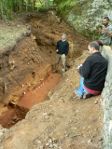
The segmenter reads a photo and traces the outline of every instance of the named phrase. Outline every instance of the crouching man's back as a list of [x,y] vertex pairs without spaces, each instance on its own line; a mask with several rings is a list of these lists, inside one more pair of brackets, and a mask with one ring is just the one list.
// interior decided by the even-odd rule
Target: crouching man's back
[[91,42],[88,46],[88,48],[90,55],[85,61],[79,69],[79,72],[81,77],[80,86],[79,88],[75,90],[75,94],[79,95],[81,98],[84,94],[88,94],[93,96],[94,95],[99,95],[103,89],[104,87],[105,80],[107,72],[108,64],[107,60],[103,57],[99,51],[100,47],[98,43],[96,42]]

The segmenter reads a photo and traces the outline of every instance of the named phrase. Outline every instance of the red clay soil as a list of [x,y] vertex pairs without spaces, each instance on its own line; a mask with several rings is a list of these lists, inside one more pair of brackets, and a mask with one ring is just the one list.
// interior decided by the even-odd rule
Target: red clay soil
[[61,75],[57,73],[51,73],[46,80],[45,80],[37,87],[33,90],[28,92],[25,92],[25,94],[20,100],[18,104],[18,105],[29,109],[34,105],[39,103],[45,100],[48,95],[49,91],[53,89],[54,89],[54,88],[59,82],[61,78]]
[[29,110],[25,108],[21,107],[20,108],[17,104],[15,107],[9,106],[8,105],[8,110],[1,115],[3,116],[0,116],[0,125],[1,123],[2,127],[7,128],[9,128],[15,124],[19,121],[25,118],[26,114]]
[[18,101],[18,105],[12,105],[14,104],[10,103],[7,110],[3,113],[2,114],[0,117],[0,123],[3,127],[8,128],[9,128],[15,124],[19,121],[25,118],[26,114],[32,106],[41,102],[45,100],[48,95],[49,91],[50,91],[56,87],[56,86],[59,82],[61,78],[61,75],[57,73],[50,73],[48,77],[39,85],[36,87],[31,91],[24,92],[27,93],[22,97],[21,98],[19,102]]
[[[35,17],[37,18],[30,19],[31,22],[27,23],[32,26],[33,30],[32,31],[36,38],[36,43],[38,46],[33,45],[32,41],[30,46],[26,44],[30,41],[26,40],[24,45],[24,41],[22,47],[20,45],[20,49],[25,49],[20,53],[21,57],[15,57],[15,61],[18,63],[16,64],[20,63],[19,67],[20,66],[23,66],[19,68],[25,68],[23,69],[29,68],[29,65],[25,63],[26,64],[22,63],[22,65],[21,65],[21,59],[24,60],[24,55],[29,61],[29,55],[31,59],[31,63],[33,70],[35,67],[35,65],[38,69],[40,64],[44,71],[45,67],[42,66],[43,62],[43,61],[47,62],[49,64],[54,64],[56,60],[55,59],[56,54],[55,51],[55,47],[56,41],[60,39],[62,33],[65,32],[68,34],[68,39],[70,42],[71,48],[74,44],[74,55],[71,51],[71,56],[72,60],[76,57],[80,56],[81,54],[81,50],[79,49],[86,49],[87,41],[83,38],[78,35],[79,34],[74,33],[73,29],[66,24],[66,23],[62,21],[61,23],[57,22],[53,15],[52,14],[48,17],[44,14],[40,16]],[[56,86],[59,82],[61,78],[61,75],[56,73],[51,73],[43,82],[32,90],[30,91],[25,91],[23,96],[22,96],[18,102],[19,107],[24,107],[25,109],[29,109],[34,105],[39,103],[43,101],[48,97],[48,93],[56,87]],[[4,127],[10,127],[23,118],[24,118],[27,110],[18,110],[17,106],[12,108],[10,108],[0,116],[0,124]],[[35,53],[36,52],[32,53],[27,49],[29,49],[32,47],[38,51],[38,57],[34,57],[36,60],[40,58],[41,58],[41,60],[39,64],[32,62],[32,57]],[[36,79],[35,81],[35,85],[37,83]],[[16,90],[16,86],[14,86],[15,90]],[[22,90],[21,86],[19,90]],[[31,83],[28,79],[29,82],[26,83]],[[19,91],[18,87],[17,91]],[[16,92],[12,92],[12,94],[14,93]],[[15,75],[17,75],[16,72]],[[47,19],[49,18],[50,20]],[[23,112],[22,114],[20,113]]]

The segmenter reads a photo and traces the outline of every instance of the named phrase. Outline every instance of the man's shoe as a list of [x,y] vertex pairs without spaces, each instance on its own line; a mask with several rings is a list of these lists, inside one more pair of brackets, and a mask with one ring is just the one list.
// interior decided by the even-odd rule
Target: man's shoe
[[65,69],[63,67],[62,70],[63,74],[65,71]]
[[88,93],[85,93],[82,98],[82,99],[86,99],[91,97],[95,95],[93,95]]
[[75,93],[72,97],[72,99],[80,99],[82,98],[77,95]]
[[80,99],[82,99],[82,95],[79,89],[75,89],[74,92],[75,95]]

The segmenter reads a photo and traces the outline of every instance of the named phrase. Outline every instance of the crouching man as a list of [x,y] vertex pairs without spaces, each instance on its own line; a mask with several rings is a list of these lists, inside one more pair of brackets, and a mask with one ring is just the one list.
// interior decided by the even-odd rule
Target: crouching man
[[79,69],[79,73],[81,77],[80,80],[80,84],[79,88],[75,89],[74,91],[75,95],[76,95],[83,99],[89,98],[89,97],[101,94],[101,92],[103,89],[105,81],[105,79],[107,71],[108,64],[107,60],[103,57],[99,51],[100,47],[98,43],[94,41],[95,42],[91,42],[88,46],[88,48],[90,55],[85,61],[82,65],[80,65]]

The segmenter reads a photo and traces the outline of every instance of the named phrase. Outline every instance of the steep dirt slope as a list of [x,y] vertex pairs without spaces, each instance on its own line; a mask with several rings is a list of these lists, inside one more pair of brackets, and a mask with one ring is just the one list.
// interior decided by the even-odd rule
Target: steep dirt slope
[[72,58],[72,60],[69,59],[69,63],[71,66],[73,58],[74,57],[76,57],[80,55],[81,51],[84,47],[83,42],[84,44],[87,42],[82,36],[80,41],[80,36],[70,27],[63,21],[59,21],[59,19],[52,10],[48,12],[29,15],[24,16],[23,19],[19,20],[18,22],[6,24],[2,24],[0,27],[1,32],[0,53],[0,58],[1,56],[0,63],[1,68],[0,79],[0,99],[3,103],[5,101],[7,102],[11,100],[18,100],[19,97],[22,96],[23,92],[28,89],[32,86],[34,86],[40,83],[41,82],[40,80],[44,79],[51,70],[51,66],[56,63],[56,56],[55,47],[57,40],[59,40],[62,33],[65,32],[68,34],[68,39],[70,43],[70,51],[69,58]]
[[[0,115],[5,111],[7,112],[8,107],[4,107],[4,103],[6,104],[12,102],[17,104],[19,100],[23,99],[23,102],[18,104],[24,106],[27,101],[27,106],[30,102],[30,108],[32,104],[33,105],[42,101],[46,98],[48,93],[50,89],[53,89],[60,79],[60,65],[57,69],[59,73],[52,73],[52,69],[57,60],[56,59],[56,42],[60,39],[63,32],[66,32],[68,36],[68,40],[70,45],[70,49],[68,59],[68,63],[71,67],[75,60],[75,58],[79,56],[82,52],[82,50],[86,49],[88,41],[83,37],[77,34],[78,33],[74,30],[62,20],[58,17],[57,17],[53,11],[48,11],[50,12],[46,12],[34,14],[27,14],[20,18],[16,21],[10,22],[6,24],[6,23],[1,22],[0,27],[1,38],[0,43],[0,71],[1,69],[0,78],[0,100],[2,104],[0,104]],[[8,127],[11,122],[7,123],[8,116],[6,117],[7,113],[4,113],[0,119],[0,123]],[[43,88],[39,88],[44,84]],[[11,111],[10,115],[12,115],[13,112]],[[7,119],[3,120],[3,118],[4,117]],[[34,88],[38,88],[35,91]],[[29,97],[29,94],[33,96]],[[25,93],[29,92],[27,95]],[[5,120],[5,124],[3,124],[4,122]]]
[[77,86],[78,84],[79,78],[76,69],[77,64],[84,60],[87,55],[86,52],[84,55],[77,60],[76,61],[75,66],[67,72],[60,83],[56,88],[54,92],[55,93],[49,93],[49,100],[37,105],[35,105],[27,115],[25,119],[17,124],[5,133],[2,138],[1,142],[0,147],[4,149],[18,149],[22,148],[27,149],[51,149],[49,148],[56,149],[101,149],[102,137],[101,138],[102,126],[102,119],[100,103],[100,96],[95,98],[91,98],[86,100],[73,99],[72,96],[73,88]]
[[[59,84],[52,90],[48,94],[48,100],[33,107],[31,109],[27,114],[25,119],[17,123],[16,125],[9,129],[0,128],[0,149],[101,149],[102,139],[102,114],[100,100],[100,96],[86,100],[72,99],[73,88],[78,86],[79,79],[79,75],[76,69],[77,65],[83,62],[88,55],[86,50],[88,41],[79,35],[70,27],[63,21],[58,18],[51,10],[50,12],[41,14],[37,14],[36,16],[27,16],[27,25],[30,25],[33,34],[27,37],[23,40],[18,43],[16,50],[12,51],[11,59],[13,56],[15,67],[9,72],[5,73],[8,79],[11,73],[11,75],[15,76],[14,81],[11,77],[9,80],[14,82],[13,86],[9,93],[9,98],[14,100],[14,102],[18,101],[23,93],[27,93],[26,90],[27,89],[32,92],[35,88],[49,72],[51,72],[51,66],[56,62],[55,57],[56,55],[55,50],[55,46],[56,42],[60,37],[63,32],[67,32],[70,45],[69,61],[68,61],[71,67],[63,76]],[[5,72],[7,72],[7,65],[5,65]],[[82,51],[83,51],[83,55],[81,56]],[[30,106],[27,103],[26,106]],[[76,59],[79,55],[80,57]],[[26,94],[26,96],[30,96]],[[44,92],[41,93],[44,94]],[[32,98],[29,99],[32,100]]]

